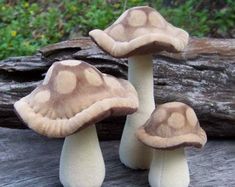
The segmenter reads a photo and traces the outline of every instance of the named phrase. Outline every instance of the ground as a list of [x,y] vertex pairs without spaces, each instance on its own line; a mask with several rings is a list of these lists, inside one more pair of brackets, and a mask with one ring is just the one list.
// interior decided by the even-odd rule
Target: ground
[[[36,134],[30,130],[19,130],[3,128],[0,128],[0,187],[51,187],[62,187],[59,181],[58,175],[59,159],[63,141],[63,139],[49,139]],[[190,187],[235,187],[235,180],[234,176],[235,172],[235,140],[210,140],[203,150],[189,149],[186,150],[191,176],[191,182]],[[119,141],[106,141],[101,143],[101,147],[104,155],[106,167],[106,177],[102,187],[144,187],[148,186],[147,175],[147,171],[135,171],[128,169],[119,162],[118,155],[118,151]]]

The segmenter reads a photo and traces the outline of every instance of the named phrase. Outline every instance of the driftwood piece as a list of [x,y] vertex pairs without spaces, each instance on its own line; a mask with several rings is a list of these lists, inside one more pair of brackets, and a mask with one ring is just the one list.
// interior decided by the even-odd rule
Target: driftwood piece
[[[154,72],[155,94],[155,99],[158,104],[170,101],[182,101],[192,106],[198,115],[201,124],[207,132],[209,136],[216,137],[235,137],[235,39],[191,39],[187,48],[182,52],[177,54],[163,53],[154,56]],[[118,77],[126,78],[128,66],[126,59],[116,59],[106,54],[97,48],[95,44],[88,38],[82,38],[58,43],[41,49],[41,53],[31,57],[22,57],[10,58],[0,62],[0,126],[21,128],[23,127],[13,112],[12,104],[18,99],[26,95],[31,91],[39,84],[48,68],[54,61],[71,58],[85,60],[95,66],[104,73],[108,73]],[[116,139],[120,137],[125,119],[123,116],[119,118],[110,118],[98,125],[99,136],[106,139]]]
[[[24,187],[28,186],[41,187],[62,187],[59,181],[59,159],[63,142],[63,139],[49,139],[36,134],[29,130],[21,130],[0,128],[0,186],[9,187]],[[198,150],[190,148],[186,150],[191,177],[190,187],[231,187],[235,186],[235,181],[234,177],[235,169],[235,140],[218,141],[212,140],[208,142],[203,150]],[[107,141],[105,142],[101,142],[101,146],[106,166],[106,176],[102,187],[147,187],[148,185],[147,177],[148,173],[147,171],[138,171],[128,169],[121,164],[118,157],[118,151],[119,141]]]

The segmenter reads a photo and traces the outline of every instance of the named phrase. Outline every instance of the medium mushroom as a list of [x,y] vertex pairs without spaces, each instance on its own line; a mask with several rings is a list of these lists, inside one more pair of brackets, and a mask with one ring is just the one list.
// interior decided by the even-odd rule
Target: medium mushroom
[[146,123],[141,127],[140,127],[136,133],[138,139],[146,145],[154,149],[153,159],[152,160],[149,173],[149,182],[152,187],[187,187],[190,181],[189,176],[189,171],[187,162],[184,151],[184,147],[189,146],[200,148],[204,146],[207,140],[206,132],[201,128],[196,115],[193,109],[187,105],[183,103],[177,102],[171,102],[159,106],[155,109]]
[[128,57],[128,80],[133,84],[137,91],[139,99],[139,107],[136,113],[128,116],[126,121],[120,145],[119,153],[121,162],[127,166],[134,169],[144,169],[148,168],[152,158],[152,151],[137,140],[134,134],[139,125],[145,123],[150,116],[155,107],[154,97],[153,64],[152,54],[163,51],[174,52],[179,52],[188,44],[188,33],[181,29],[175,27],[169,23],[154,9],[146,6],[132,8],[126,11],[109,27],[103,31],[96,29],[90,32],[89,34],[96,44],[103,50],[112,56],[117,58]]
[[50,137],[66,137],[62,151],[60,163],[60,180],[65,187],[69,187],[73,186],[80,187],[100,187],[103,181],[105,174],[105,169],[104,162],[99,144],[95,126],[95,123],[107,117],[114,115],[124,115],[132,113],[136,111],[138,106],[138,101],[137,94],[133,86],[127,81],[122,79],[118,79],[110,75],[103,74],[94,67],[84,62],[75,60],[67,60],[54,63],[49,69],[42,84],[40,85],[28,95],[15,103],[14,106],[17,113],[24,122],[32,129],[38,133]]

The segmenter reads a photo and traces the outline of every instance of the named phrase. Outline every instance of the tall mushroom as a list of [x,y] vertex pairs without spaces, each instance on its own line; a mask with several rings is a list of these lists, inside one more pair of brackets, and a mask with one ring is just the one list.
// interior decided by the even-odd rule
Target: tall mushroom
[[152,153],[150,149],[146,147],[136,139],[135,134],[136,129],[148,119],[155,106],[153,90],[153,65],[152,54],[163,51],[174,52],[179,52],[188,44],[188,33],[181,29],[175,27],[169,23],[154,9],[146,6],[132,8],[126,11],[109,27],[103,31],[98,29],[94,30],[89,33],[91,37],[100,48],[109,54],[117,58],[128,57],[128,63],[129,67],[128,72],[128,80],[133,84],[137,91],[139,98],[140,105],[137,112],[127,117],[121,141],[119,152],[121,161],[127,166],[134,169],[142,168],[143,169],[148,168],[152,157]]
[[206,134],[200,126],[196,115],[193,109],[187,105],[183,103],[177,102],[171,102],[159,106],[154,110],[149,119],[143,126],[138,129],[137,134],[138,139],[146,145],[150,147],[155,149],[153,158],[151,164],[149,174],[149,182],[152,187],[187,187],[189,184],[189,171],[187,161],[184,152],[184,147],[189,146],[193,146],[199,148],[203,147],[207,140]]
[[94,67],[82,61],[70,60],[55,62],[48,71],[42,84],[37,87],[34,91],[14,104],[15,110],[24,122],[32,129],[38,133],[50,137],[66,137],[63,147],[60,163],[60,180],[65,187],[100,187],[103,181],[105,174],[105,167],[97,136],[96,130],[94,124],[103,119],[112,115],[124,115],[132,113],[136,111],[138,106],[138,101],[137,94],[134,88],[128,81],[121,79],[117,79],[111,75],[103,74]]

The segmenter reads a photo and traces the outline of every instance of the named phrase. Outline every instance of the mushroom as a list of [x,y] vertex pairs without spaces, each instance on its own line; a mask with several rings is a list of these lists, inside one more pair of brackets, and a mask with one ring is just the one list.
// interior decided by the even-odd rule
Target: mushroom
[[118,79],[110,75],[103,74],[94,67],[82,61],[72,60],[66,60],[55,63],[50,67],[42,84],[25,97],[16,102],[14,105],[16,111],[22,120],[32,129],[38,133],[50,137],[66,137],[64,143],[61,155],[60,164],[60,180],[65,187],[75,186],[78,187],[96,187],[101,186],[105,175],[105,168],[103,159],[96,132],[95,123],[103,119],[112,115],[124,115],[132,113],[136,111],[138,106],[138,99],[137,94],[133,86],[127,81],[122,79]]
[[135,132],[139,124],[143,124],[150,116],[155,107],[153,86],[154,88],[153,75],[153,63],[152,54],[162,52],[160,51],[178,52],[184,49],[188,42],[188,33],[181,29],[175,27],[169,23],[154,9],[146,6],[141,6],[132,8],[126,11],[109,27],[103,31],[98,29],[92,30],[89,34],[94,42],[103,50],[112,56],[117,58],[128,57],[128,80],[133,84],[137,91],[140,104],[137,112],[127,117],[121,141],[119,152],[121,162],[127,166],[134,169],[144,169],[148,168],[152,158],[152,152],[136,139]]
[[146,123],[141,127],[137,130],[136,134],[138,139],[146,145],[154,149],[153,159],[152,160],[149,173],[149,182],[151,187],[187,187],[190,181],[189,176],[189,171],[187,162],[186,157],[184,151],[184,147],[189,146],[193,146],[197,148],[200,148],[204,146],[207,140],[206,132],[201,128],[196,115],[193,109],[187,105],[183,103],[179,102],[170,102],[159,106],[155,109]]

